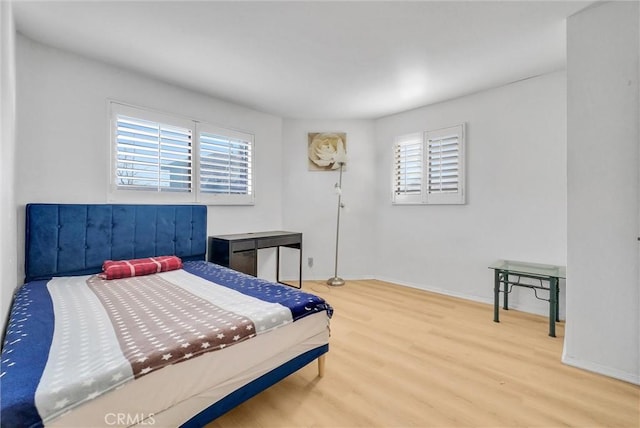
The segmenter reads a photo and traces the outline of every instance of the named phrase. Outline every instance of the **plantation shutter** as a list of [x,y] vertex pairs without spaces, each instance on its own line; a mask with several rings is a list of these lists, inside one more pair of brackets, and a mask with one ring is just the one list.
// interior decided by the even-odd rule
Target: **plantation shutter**
[[252,134],[215,126],[188,118],[123,104],[111,100],[109,116],[111,133],[110,182],[108,199],[115,202],[152,203],[201,203],[209,205],[254,205],[255,188],[253,179],[254,138]]
[[115,148],[116,152],[116,188],[121,189],[146,190],[180,192],[191,192],[192,176],[192,129],[116,114]]
[[428,168],[429,172],[428,179],[428,193],[454,192],[458,192],[459,177],[458,173],[459,169],[459,149],[457,136],[440,139],[430,139],[428,142]]
[[465,187],[465,145],[464,124],[456,126],[438,130],[406,135],[396,138],[393,148],[393,164],[392,185],[393,193],[392,200],[394,204],[465,204]]
[[394,146],[393,201],[400,203],[418,203],[422,200],[423,186],[423,142],[420,134],[412,134],[397,138]]
[[249,134],[202,125],[198,132],[199,138],[199,191],[201,195],[207,195],[217,200],[224,200],[230,203],[253,203],[253,136]]
[[426,163],[427,175],[425,180],[427,189],[426,196],[426,203],[437,204],[464,204],[464,194],[463,190],[464,178],[463,158],[464,148],[464,128],[462,124],[454,127],[425,132],[425,144],[427,152]]

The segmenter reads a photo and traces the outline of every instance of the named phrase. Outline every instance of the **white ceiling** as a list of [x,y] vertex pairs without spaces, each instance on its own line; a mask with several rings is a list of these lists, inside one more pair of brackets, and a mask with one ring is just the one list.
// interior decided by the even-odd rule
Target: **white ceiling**
[[41,42],[143,73],[171,83],[279,116],[294,118],[376,118],[565,68],[565,18],[589,5],[592,1],[433,2],[305,1],[284,2],[208,1],[144,1],[140,2],[106,1],[41,2],[19,1],[14,6],[17,28],[23,35]]

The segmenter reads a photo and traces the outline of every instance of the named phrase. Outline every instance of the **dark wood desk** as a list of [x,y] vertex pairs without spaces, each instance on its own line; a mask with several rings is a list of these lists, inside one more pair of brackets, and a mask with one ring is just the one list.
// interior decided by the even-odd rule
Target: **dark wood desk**
[[299,284],[297,288],[301,288],[302,284],[302,233],[282,231],[269,231],[265,232],[208,236],[208,261],[257,277],[257,250],[265,248],[277,248],[276,257],[276,281],[282,284],[289,285],[281,282],[279,277],[280,265],[280,247],[299,249]]

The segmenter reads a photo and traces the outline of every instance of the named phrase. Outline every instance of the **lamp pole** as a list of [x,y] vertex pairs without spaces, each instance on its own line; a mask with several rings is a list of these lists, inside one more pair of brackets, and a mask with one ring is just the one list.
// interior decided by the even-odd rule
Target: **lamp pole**
[[340,286],[345,285],[345,281],[342,278],[338,277],[338,257],[339,239],[340,217],[340,211],[343,206],[341,202],[342,180],[342,175],[344,162],[340,162],[339,173],[339,183],[336,184],[336,188],[338,191],[338,198],[337,219],[336,236],[335,259],[335,264],[334,277],[327,279],[327,284],[331,286]]

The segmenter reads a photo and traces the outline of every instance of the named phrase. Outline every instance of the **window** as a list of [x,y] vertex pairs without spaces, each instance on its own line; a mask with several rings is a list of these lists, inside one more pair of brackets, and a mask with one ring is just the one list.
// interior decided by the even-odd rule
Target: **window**
[[247,203],[252,203],[253,187],[252,169],[253,149],[253,136],[200,124],[199,129],[199,163],[200,167],[199,178],[199,193],[226,203],[239,202],[243,200]]
[[253,183],[253,135],[216,127],[180,117],[175,117],[111,102],[112,150],[110,199],[128,201],[199,202],[213,204],[252,204],[254,200]]
[[432,131],[407,135],[396,138],[394,145],[393,188],[393,203],[398,204],[465,204],[464,182],[465,178],[464,157],[464,124],[453,127]]
[[192,187],[192,130],[185,128],[172,126],[118,114],[116,121],[116,163],[115,168],[116,186],[121,189],[190,192]]

